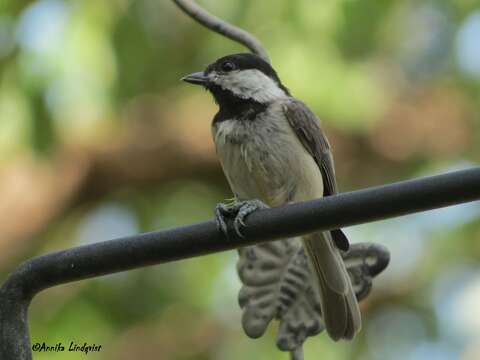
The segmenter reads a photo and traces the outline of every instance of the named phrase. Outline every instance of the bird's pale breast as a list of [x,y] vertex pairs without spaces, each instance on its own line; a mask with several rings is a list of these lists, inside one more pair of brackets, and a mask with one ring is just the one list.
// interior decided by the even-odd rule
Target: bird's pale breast
[[290,126],[281,109],[281,104],[277,103],[269,106],[266,111],[253,120],[242,120],[230,119],[214,124],[212,129],[217,152],[222,166],[234,194],[240,200],[259,199],[271,206],[278,206],[291,201],[301,201],[321,197],[323,193],[323,183],[320,171],[314,160],[303,146]]

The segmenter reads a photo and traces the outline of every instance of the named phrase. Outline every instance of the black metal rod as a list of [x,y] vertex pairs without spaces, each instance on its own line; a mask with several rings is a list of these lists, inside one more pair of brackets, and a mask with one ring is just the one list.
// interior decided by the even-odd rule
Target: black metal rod
[[178,228],[148,233],[73,248],[33,258],[21,264],[8,278],[0,290],[0,359],[31,359],[30,343],[28,332],[27,311],[31,300],[38,291],[60,284],[136,268],[240,247],[266,241],[305,234],[313,231],[334,229],[472,201],[480,199],[480,167],[351,192],[311,201],[255,212],[246,220],[245,238],[234,237],[227,240],[217,229],[214,220]]

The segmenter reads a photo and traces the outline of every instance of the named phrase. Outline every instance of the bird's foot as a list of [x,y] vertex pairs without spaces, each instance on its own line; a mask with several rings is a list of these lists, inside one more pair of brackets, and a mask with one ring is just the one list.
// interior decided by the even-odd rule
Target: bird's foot
[[268,208],[268,206],[259,200],[250,200],[246,201],[240,201],[229,203],[218,203],[215,209],[215,219],[219,230],[224,233],[228,240],[229,236],[227,223],[229,220],[233,221],[233,227],[237,236],[243,238],[242,229],[246,226],[244,221],[246,217],[257,210]]

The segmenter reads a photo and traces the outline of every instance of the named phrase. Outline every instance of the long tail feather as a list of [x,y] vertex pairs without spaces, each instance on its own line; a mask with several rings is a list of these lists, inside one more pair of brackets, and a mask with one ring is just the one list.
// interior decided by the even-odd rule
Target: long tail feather
[[358,304],[344,263],[339,249],[334,246],[330,232],[321,232],[307,235],[303,237],[303,242],[310,261],[314,276],[316,276],[320,293],[321,307],[326,329],[331,338],[336,341],[342,339],[350,340],[358,333],[361,327],[361,316]]

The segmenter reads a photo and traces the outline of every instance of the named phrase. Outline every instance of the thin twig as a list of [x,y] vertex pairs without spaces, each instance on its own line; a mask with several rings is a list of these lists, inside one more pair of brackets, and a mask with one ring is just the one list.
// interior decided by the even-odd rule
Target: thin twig
[[173,0],[174,3],[182,10],[192,18],[207,28],[224,36],[247,47],[250,51],[258,55],[268,62],[270,61],[267,51],[258,39],[248,32],[225,21],[213,15],[202,8],[192,0]]

